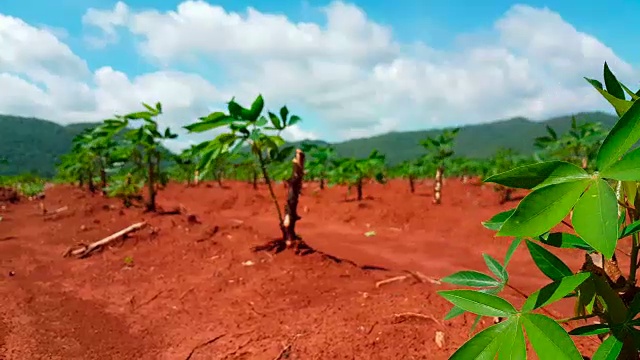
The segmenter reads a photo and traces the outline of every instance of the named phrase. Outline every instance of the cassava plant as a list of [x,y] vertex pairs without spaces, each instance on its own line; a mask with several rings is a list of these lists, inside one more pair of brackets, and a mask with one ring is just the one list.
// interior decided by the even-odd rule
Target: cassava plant
[[[297,213],[297,196],[294,202],[288,201],[283,213],[280,208],[278,200],[275,193],[271,175],[268,169],[270,164],[282,162],[292,154],[294,149],[292,146],[284,146],[285,142],[280,133],[288,127],[300,122],[301,118],[295,115],[290,115],[286,105],[279,110],[279,116],[267,110],[267,116],[262,115],[264,108],[264,101],[262,96],[258,95],[249,108],[244,108],[232,98],[227,107],[228,113],[218,111],[202,118],[198,121],[185,127],[189,132],[205,132],[213,129],[224,130],[212,140],[206,141],[206,145],[202,147],[201,160],[198,169],[207,170],[216,165],[216,160],[230,152],[234,153],[240,150],[244,145],[248,145],[251,153],[255,158],[268,189],[277,214],[278,224],[282,233],[283,241],[289,243],[299,239],[295,232],[295,222],[300,219]],[[299,165],[303,166],[303,159]]]
[[319,181],[319,186],[322,191],[325,187],[325,185],[328,175],[332,170],[332,160],[336,158],[336,153],[334,148],[329,145],[325,146],[321,146],[317,144],[303,144],[302,149],[307,155],[307,172],[306,174],[308,178]]
[[[489,174],[494,175],[505,172],[521,164],[522,160],[515,151],[509,148],[499,148],[489,162]],[[512,200],[512,195],[515,189],[510,187],[499,184],[494,184],[494,190],[500,194],[500,204],[503,204]]]
[[[162,115],[162,106],[159,101],[154,107],[143,103],[146,110],[132,113],[120,117],[120,121],[126,122],[133,121],[141,121],[140,126],[129,130],[125,133],[125,140],[130,143],[131,159],[133,166],[132,173],[143,174],[148,191],[146,205],[147,211],[156,211],[156,199],[158,187],[166,176],[166,171],[161,167],[163,154],[161,140],[174,139],[178,136],[172,133],[168,127],[161,133],[158,129],[157,116]],[[132,183],[125,181],[117,183],[127,186]],[[134,176],[128,174],[125,176]]]
[[424,157],[419,157],[421,158],[411,160],[407,160],[399,164],[394,168],[396,176],[400,177],[408,181],[409,189],[410,193],[415,193],[415,186],[416,180],[421,178],[426,175],[427,170],[431,164],[428,158]]
[[[515,236],[502,264],[488,255],[484,255],[488,267],[494,276],[475,271],[462,271],[444,278],[444,282],[475,288],[438,292],[455,306],[446,318],[452,318],[466,311],[482,316],[500,317],[501,321],[476,334],[452,355],[452,359],[526,358],[525,332],[534,352],[542,359],[584,359],[569,336],[597,336],[602,342],[591,359],[637,359],[640,342],[640,298],[636,275],[639,260],[640,202],[638,187],[640,179],[640,148],[632,149],[640,139],[640,92],[633,92],[619,82],[605,63],[604,72],[605,87],[597,80],[587,79],[616,109],[619,119],[603,141],[595,156],[594,171],[587,171],[578,165],[563,161],[550,161],[521,166],[490,177],[484,181],[510,187],[526,189],[532,191],[513,209],[496,215],[483,226],[497,231],[497,236]],[[526,297],[523,307],[518,309],[497,294],[510,282],[507,267],[514,250],[524,241],[535,264],[552,282]],[[540,313],[547,306],[568,296],[576,299],[575,312],[571,318],[559,320]],[[546,247],[569,248],[584,252],[584,263],[580,269],[570,269],[562,260],[551,253]],[[618,265],[615,254],[618,245],[629,240],[631,244],[630,264],[626,276]],[[559,323],[574,323],[591,318],[598,322],[576,327],[568,333]],[[569,231],[553,231],[561,223],[567,224]]]
[[430,137],[420,141],[420,145],[424,147],[437,166],[436,171],[434,185],[434,193],[433,204],[441,204],[441,194],[446,161],[449,158],[454,155],[454,141],[460,129],[456,128],[454,129],[446,129],[441,134],[436,137]]
[[381,154],[377,150],[373,150],[368,157],[363,159],[347,158],[337,159],[334,161],[335,167],[330,176],[330,183],[347,184],[349,191],[352,187],[356,187],[357,197],[357,201],[363,200],[363,191],[364,183],[369,180],[374,180],[379,183],[385,183],[385,177],[384,173],[385,167],[385,155]]
[[584,169],[588,168],[603,140],[606,134],[601,124],[588,122],[578,124],[574,115],[571,120],[571,126],[568,132],[560,136],[549,126],[546,127],[548,135],[536,138],[534,144],[537,148],[541,150],[543,156],[546,155],[553,158],[560,159],[580,165]]

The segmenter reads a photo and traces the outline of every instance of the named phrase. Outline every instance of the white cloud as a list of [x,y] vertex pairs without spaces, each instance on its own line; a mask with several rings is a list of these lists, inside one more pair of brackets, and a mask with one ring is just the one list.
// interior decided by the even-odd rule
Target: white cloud
[[[446,52],[423,43],[405,44],[393,37],[392,29],[371,21],[361,8],[341,2],[334,2],[323,8],[327,23],[293,22],[285,16],[265,13],[250,7],[244,13],[234,13],[202,1],[184,1],[174,11],[136,10],[119,1],[112,9],[89,9],[81,20],[86,28],[95,27],[101,35],[87,38],[91,45],[104,47],[117,42],[121,36],[134,36],[141,56],[164,70],[135,76],[107,67],[90,72],[86,63],[76,55],[51,31],[31,26],[18,19],[3,16],[0,21],[0,86],[17,89],[0,100],[0,112],[33,115],[65,122],[90,120],[138,109],[140,101],[162,101],[167,112],[163,124],[179,127],[212,110],[234,95],[243,103],[250,102],[259,92],[265,96],[268,108],[287,104],[298,116],[316,118],[331,130],[331,140],[389,131],[458,125],[520,115],[534,118],[609,107],[581,76],[600,78],[603,62],[607,61],[622,80],[635,79],[639,72],[595,38],[578,30],[552,10],[515,5],[482,34],[462,34],[460,45]],[[224,75],[224,81],[213,84],[202,75],[174,70],[187,68],[195,63],[211,64]],[[312,123],[304,123],[286,133],[288,138],[318,137]],[[306,110],[302,114],[295,106]]]

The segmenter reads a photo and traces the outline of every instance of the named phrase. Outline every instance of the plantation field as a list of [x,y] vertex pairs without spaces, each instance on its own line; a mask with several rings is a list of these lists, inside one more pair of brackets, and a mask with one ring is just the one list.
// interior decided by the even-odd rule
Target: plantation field
[[[306,183],[300,198],[297,232],[317,252],[299,257],[289,250],[278,254],[251,249],[281,236],[266,187],[262,184],[257,191],[245,182],[201,183],[197,187],[171,183],[158,193],[157,206],[166,213],[146,213],[140,208],[125,208],[120,201],[63,184],[48,188],[44,199],[4,204],[0,213],[0,339],[0,359],[446,359],[467,340],[474,316],[468,313],[447,322],[442,319],[452,306],[435,291],[452,288],[436,280],[464,268],[487,272],[481,252],[503,260],[511,238],[497,238],[480,224],[500,212],[515,207],[517,202],[499,203],[499,196],[491,186],[449,178],[444,180],[442,204],[434,206],[432,180],[416,185],[416,193],[410,194],[407,181],[394,179],[385,184],[364,184],[364,201],[354,201],[355,190],[347,197],[347,187],[338,186],[319,190],[317,183]],[[517,290],[507,288],[503,297],[519,307],[525,299],[518,292],[529,294],[550,282],[536,267],[524,245],[519,246],[509,265],[510,285]],[[82,259],[62,256],[67,249],[80,243],[92,243],[142,220],[148,225],[116,244]],[[579,250],[550,249],[577,272],[585,259]],[[564,300],[548,308],[555,319],[573,316],[573,300]],[[574,338],[580,351],[591,355],[599,344],[596,338]],[[278,199],[286,198],[286,189],[280,184],[276,186]],[[484,317],[479,328],[492,324],[492,319]],[[399,276],[406,276],[405,280],[377,283]],[[625,255],[619,255],[621,266],[627,267]],[[619,249],[628,253],[621,242]]]

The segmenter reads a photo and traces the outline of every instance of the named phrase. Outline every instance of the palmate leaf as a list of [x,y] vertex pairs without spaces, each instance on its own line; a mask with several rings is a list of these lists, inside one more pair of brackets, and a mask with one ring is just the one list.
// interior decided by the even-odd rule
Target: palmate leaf
[[493,360],[500,349],[501,345],[505,343],[505,334],[510,334],[510,328],[518,325],[518,321],[514,318],[491,326],[478,333],[472,338],[461,346],[455,353],[451,355],[450,360],[471,360],[476,359]]
[[[459,307],[454,305],[449,312],[445,315],[444,320],[449,320],[459,316],[465,313],[466,311]],[[488,288],[485,288],[477,290],[477,291],[488,294],[497,295],[502,289],[502,287],[492,287]],[[481,315],[477,315],[476,321],[478,321],[481,317]],[[473,325],[471,330],[472,332],[473,330]]]
[[498,236],[515,236],[519,237],[532,236],[538,236],[548,231],[564,219],[576,203],[589,184],[589,180],[580,180],[561,183],[559,183],[538,188],[526,196],[519,204],[515,211],[505,222],[497,233]]
[[555,232],[551,233],[545,234],[535,238],[543,244],[559,248],[574,248],[589,251],[593,251],[593,248],[584,241],[583,239],[576,235],[568,233],[560,232]]
[[514,319],[509,319],[510,324],[502,336],[502,343],[498,355],[498,360],[526,360],[526,343],[524,333],[522,327],[520,318],[516,318]]
[[516,309],[507,301],[495,295],[488,294],[474,290],[447,290],[445,291],[438,291],[439,296],[440,295],[450,302],[464,310],[472,313],[485,316],[508,317],[516,313]]
[[609,260],[613,255],[617,244],[618,234],[617,213],[618,209],[617,200],[614,190],[602,179],[598,179],[593,182],[589,188],[576,204],[574,210],[572,221],[576,233],[588,244],[597,251],[602,253]]
[[541,272],[551,279],[555,281],[561,280],[564,277],[572,275],[572,272],[568,266],[552,253],[532,241],[526,240],[527,247],[534,262]]
[[622,340],[617,337],[612,335],[605,339],[593,355],[592,360],[614,360],[618,359],[618,355],[620,354],[624,344]]
[[583,358],[568,334],[555,320],[540,314],[528,313],[521,316],[521,320],[530,342],[534,350],[540,359],[569,360],[582,360]]
[[623,156],[619,161],[613,163],[600,171],[600,176],[604,178],[612,179],[620,181],[640,181],[640,165],[640,148],[637,148]]
[[455,285],[474,287],[495,287],[500,285],[502,283],[497,280],[486,274],[476,271],[468,270],[460,271],[439,280],[443,282]]
[[490,271],[494,274],[504,283],[508,282],[509,277],[507,272],[505,268],[494,258],[487,254],[483,254],[483,257],[487,266]]
[[516,209],[511,209],[506,211],[499,213],[495,215],[490,219],[484,222],[482,222],[482,225],[487,229],[496,231],[500,229],[506,220],[514,213]]
[[610,94],[610,93],[603,89],[603,85],[599,81],[594,79],[583,78],[596,89],[614,108],[619,117],[622,115],[632,106],[632,102],[627,100],[620,99]]
[[563,298],[572,292],[592,275],[589,273],[580,273],[572,276],[566,276],[546,286],[530,295],[525,302],[522,308],[522,312],[527,312],[532,311],[541,307],[549,305]]
[[565,183],[590,178],[585,170],[573,164],[562,161],[550,161],[548,162],[536,163],[517,167],[506,172],[488,177],[484,182],[494,183],[514,188],[530,189],[555,184]]
[[606,137],[601,146],[597,155],[596,164],[598,169],[603,170],[607,168],[614,163],[634,145],[640,138],[640,102],[636,100],[626,112],[620,118]]

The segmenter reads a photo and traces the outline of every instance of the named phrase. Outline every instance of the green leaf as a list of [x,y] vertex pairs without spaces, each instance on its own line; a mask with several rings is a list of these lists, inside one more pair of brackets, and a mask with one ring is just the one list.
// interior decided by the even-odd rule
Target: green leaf
[[[462,309],[456,306],[453,306],[451,310],[445,315],[444,320],[449,320],[454,318],[466,312]],[[489,288],[480,289],[477,291],[484,293],[495,295],[499,293],[502,289],[502,287],[493,287]]]
[[620,83],[621,86],[624,90],[631,98],[631,100],[635,100],[639,98],[640,97],[636,94],[626,86],[624,84]]
[[480,332],[461,346],[459,349],[452,354],[449,360],[493,360],[498,352],[504,340],[504,334],[508,333],[509,328],[513,326],[513,322],[518,322],[514,319],[510,319],[489,327]]
[[617,292],[613,290],[607,281],[598,276],[592,276],[590,281],[592,281],[595,287],[596,293],[600,301],[605,305],[609,319],[612,324],[621,324],[627,319],[627,308]]
[[630,236],[640,231],[640,220],[638,220],[624,227],[621,232],[619,236],[619,240],[625,237]]
[[287,124],[289,112],[288,108],[285,106],[283,106],[280,110],[280,118],[282,121],[282,127],[285,127]]
[[630,101],[620,99],[610,94],[602,88],[602,84],[596,80],[585,78],[609,103],[613,106],[617,113],[619,117],[620,116],[628,111],[628,109],[632,106],[632,102]]
[[541,246],[531,241],[526,240],[527,247],[534,262],[541,272],[554,281],[558,281],[564,277],[573,275],[570,268],[556,256]]
[[617,243],[618,236],[617,215],[618,206],[616,196],[614,191],[605,180],[597,179],[589,188],[576,204],[574,210],[572,221],[575,231],[586,243],[609,259],[613,256]]
[[506,320],[509,322],[509,326],[502,336],[501,336],[503,340],[498,354],[498,360],[526,360],[526,343],[520,320],[519,318]]
[[505,221],[515,212],[515,209],[511,209],[506,211],[505,211],[495,215],[490,219],[484,222],[482,222],[482,225],[487,229],[496,231],[500,229]]
[[457,285],[463,286],[478,287],[492,287],[499,286],[501,283],[495,279],[483,273],[477,271],[469,270],[460,271],[453,274],[440,279],[441,282]]
[[569,182],[588,178],[589,176],[585,170],[571,163],[560,161],[550,161],[548,162],[536,163],[517,167],[511,170],[495,175],[489,177],[483,181],[504,185],[508,187],[516,188],[531,189],[544,186]]
[[261,117],[256,121],[255,125],[259,127],[265,126],[268,122],[267,118]]
[[604,66],[604,79],[606,87],[607,92],[617,98],[625,101],[625,95],[624,91],[619,82],[615,76],[609,68],[607,63],[605,61]]
[[530,193],[521,201],[513,214],[507,220],[500,229],[497,234],[499,236],[537,236],[548,231],[563,220],[576,203],[589,184],[589,180],[581,180],[545,186],[537,189]]
[[522,241],[522,238],[515,238],[512,242],[506,253],[504,261],[504,267],[507,267],[515,251]]
[[592,356],[592,360],[614,360],[618,359],[618,355],[620,354],[623,347],[623,341],[612,335],[605,339]]
[[225,114],[221,112],[217,112],[209,115],[209,116],[201,118],[200,121],[186,126],[184,128],[191,132],[202,132],[210,130],[216,128],[229,125],[233,123],[234,119]]
[[575,336],[590,336],[604,334],[610,332],[609,324],[591,324],[576,328],[570,331],[569,334]]
[[613,163],[600,171],[600,176],[604,178],[613,179],[620,181],[640,181],[640,165],[640,148],[637,148],[623,156],[619,161]]
[[546,306],[561,299],[575,290],[586,280],[590,277],[591,273],[577,273],[579,274],[564,277],[546,286],[530,295],[525,302],[522,308],[522,312],[529,312],[544,306]]
[[278,129],[282,129],[282,127],[281,120],[274,114],[272,112],[268,112],[268,115],[272,125],[273,125],[274,128]]
[[549,359],[560,360],[564,359],[571,360],[582,360],[582,357],[575,345],[565,330],[554,320],[546,316],[539,314],[529,313],[521,315],[521,320],[525,329],[530,342],[538,357],[542,359]]
[[538,237],[537,239],[544,244],[555,247],[560,248],[575,248],[583,250],[591,251],[594,249],[589,245],[581,238],[573,234],[560,232],[555,232],[547,235]]
[[291,126],[295,125],[301,121],[303,120],[299,117],[300,116],[294,115],[289,119],[287,126]]
[[516,309],[507,301],[495,295],[488,294],[473,290],[449,290],[445,291],[438,291],[439,296],[440,295],[450,302],[466,311],[476,314],[486,316],[492,316],[507,317],[516,313]]
[[499,278],[502,282],[506,283],[509,277],[507,272],[503,266],[494,258],[487,254],[482,254],[485,262],[489,270]]
[[633,146],[640,138],[640,101],[635,100],[630,108],[625,112],[611,130],[603,142],[597,154],[596,164],[598,169],[605,169],[615,162]]
[[[255,122],[259,118],[262,111],[264,107],[264,100],[261,94],[259,94],[252,104],[249,110],[246,114],[246,120],[253,122]],[[266,123],[266,118],[265,120],[265,125]]]

